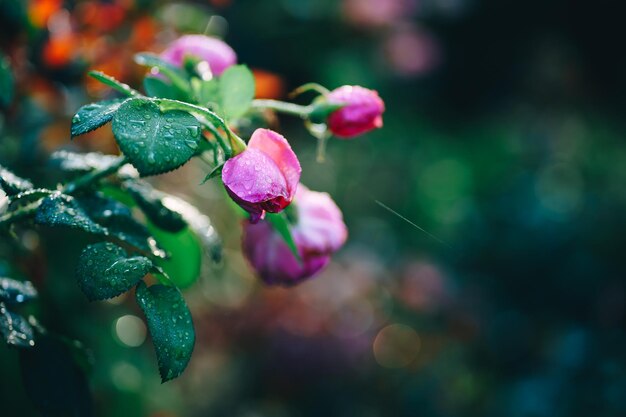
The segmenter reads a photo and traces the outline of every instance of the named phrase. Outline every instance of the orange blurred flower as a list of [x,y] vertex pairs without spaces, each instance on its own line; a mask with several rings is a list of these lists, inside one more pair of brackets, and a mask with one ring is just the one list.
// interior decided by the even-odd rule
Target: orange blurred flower
[[258,69],[254,69],[253,72],[256,84],[255,98],[275,99],[282,97],[285,93],[285,84],[281,77],[274,73],[267,71]]
[[55,12],[61,8],[62,4],[62,0],[30,0],[28,6],[28,17],[30,22],[36,27],[41,28],[45,27],[49,19]]

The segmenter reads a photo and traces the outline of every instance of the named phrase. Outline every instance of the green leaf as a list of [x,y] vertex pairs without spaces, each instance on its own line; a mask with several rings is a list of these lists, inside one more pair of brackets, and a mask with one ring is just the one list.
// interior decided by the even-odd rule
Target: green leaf
[[127,181],[125,184],[126,188],[133,197],[137,204],[152,223],[163,230],[171,232],[178,232],[185,228],[187,224],[183,219],[181,214],[166,207],[163,203],[163,199],[167,197],[168,195],[155,189],[147,183],[134,181]]
[[112,236],[125,242],[144,252],[150,253],[158,257],[162,257],[166,255],[156,244],[156,242],[146,227],[133,218],[132,213],[129,207],[111,198],[107,198],[102,193],[98,193],[87,196],[80,197],[78,200],[80,206],[90,218],[106,228],[107,235]]
[[136,293],[136,300],[146,317],[149,330],[154,344],[162,382],[168,381],[181,375],[190,360],[195,341],[195,335],[191,315],[183,297],[178,288],[158,284],[148,287],[142,282],[138,283]]
[[219,107],[220,99],[220,86],[219,82],[217,78],[215,78],[206,81],[202,81],[198,93],[198,102],[203,105],[213,108]]
[[212,170],[204,179],[201,184],[203,184],[212,179],[216,177],[221,175],[223,169],[224,163],[221,163]]
[[118,157],[114,155],[108,155],[97,152],[80,153],[62,150],[51,154],[49,161],[52,165],[59,167],[61,170],[71,172],[86,173],[95,170],[104,170],[118,162]]
[[27,281],[19,281],[9,278],[0,278],[0,301],[4,301],[8,303],[21,303],[29,301],[37,297],[37,292],[31,282]]
[[197,281],[202,269],[202,260],[207,258],[217,262],[221,261],[222,251],[221,241],[209,218],[192,205],[179,198],[168,196],[162,201],[169,209],[179,212],[189,226],[178,233],[167,232],[148,222],[148,228],[159,244],[170,256],[164,259],[158,259],[154,262],[161,267],[168,275],[173,283],[180,288],[187,288]]
[[129,86],[102,72],[98,71],[89,71],[88,75],[106,85],[112,88],[121,93],[130,97],[140,97],[141,95],[139,92],[133,89]]
[[144,88],[149,97],[153,97],[166,98],[178,100],[185,99],[184,95],[177,89],[171,85],[159,78],[150,76],[146,76],[143,81]]
[[150,53],[139,53],[135,55],[135,62],[141,65],[153,68],[157,68],[160,73],[169,79],[174,87],[185,97],[189,95],[190,91],[190,87],[184,71],[163,60],[157,55]]
[[115,99],[117,100],[104,101],[88,104],[81,107],[72,119],[71,132],[72,138],[94,130],[111,121],[115,113],[123,102],[125,100]]
[[20,350],[20,365],[24,387],[27,395],[35,406],[44,416],[57,417],[65,416],[80,417],[93,417],[93,403],[89,389],[89,384],[83,372],[75,361],[74,356],[67,344],[49,335],[39,335],[36,344],[33,348]]
[[8,58],[3,55],[0,55],[0,105],[4,106],[8,106],[12,102],[14,93],[14,79],[11,68]]
[[227,119],[234,119],[242,116],[250,108],[255,92],[255,80],[251,71],[244,65],[236,65],[228,68],[219,78],[219,89],[221,110]]
[[298,250],[293,237],[289,223],[285,215],[281,212],[282,213],[267,213],[265,218],[270,224],[275,231],[280,235],[291,251],[294,256],[301,262],[301,257]]
[[166,231],[148,222],[148,228],[158,243],[167,253],[168,257],[161,259],[156,259],[155,264],[159,266],[167,275],[172,283],[180,288],[187,288],[196,282],[200,275],[201,270],[203,249],[199,238],[195,235],[191,229],[187,228],[175,233]]
[[55,193],[43,199],[35,215],[35,223],[46,226],[56,227],[61,226],[84,231],[90,233],[103,235],[107,235],[108,231],[104,227],[93,221],[73,197],[59,193]]
[[10,171],[0,166],[0,185],[7,195],[12,196],[24,192],[33,188],[33,184],[29,181],[25,179],[20,178]]
[[142,176],[156,175],[176,169],[186,163],[194,154],[199,145],[201,134],[201,125],[192,115],[183,111],[175,110],[162,113],[153,100],[139,98],[128,100],[123,104],[113,118],[113,132],[122,151]]
[[12,211],[20,207],[28,204],[55,193],[54,191],[48,189],[39,188],[35,189],[32,189],[13,195],[9,204],[9,211]]
[[25,318],[18,314],[9,311],[4,303],[0,302],[0,333],[7,344],[11,346],[26,348],[30,348],[35,344],[34,337],[34,331],[32,327]]
[[152,263],[148,258],[141,256],[129,257],[124,249],[110,242],[103,242],[87,246],[80,255],[76,272],[76,276],[80,288],[90,301],[110,299],[119,295],[129,290],[139,282],[152,268]]

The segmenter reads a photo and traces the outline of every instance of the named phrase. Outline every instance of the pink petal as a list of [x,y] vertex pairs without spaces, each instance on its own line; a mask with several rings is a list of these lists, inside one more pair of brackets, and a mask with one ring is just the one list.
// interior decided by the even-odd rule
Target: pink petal
[[311,191],[300,183],[295,199],[295,205],[298,216],[298,222],[293,231],[294,237],[298,246],[304,251],[318,253],[331,253],[337,251],[345,242],[347,238],[347,228],[343,220],[342,213],[328,193]]
[[178,67],[182,66],[185,55],[194,56],[207,62],[211,70],[214,75],[220,75],[223,71],[237,62],[237,58],[233,49],[224,42],[219,39],[210,37],[203,35],[186,35],[179,38],[170,44],[166,50],[161,53],[161,58]]
[[276,163],[266,154],[256,149],[249,149],[225,162],[222,172],[222,180],[228,192],[243,208],[252,213],[264,210],[275,211],[274,205],[282,206],[280,210],[289,203],[284,200],[290,200],[287,184],[283,175]]
[[247,259],[263,281],[270,285],[294,285],[316,274],[330,262],[330,255],[302,254],[301,262],[297,260],[283,240],[271,227],[266,221],[255,224],[244,222],[243,251]]
[[270,157],[280,169],[286,181],[289,198],[290,201],[296,191],[301,175],[301,167],[297,157],[286,139],[281,135],[269,129],[257,129],[253,134],[248,144],[248,150],[257,149]]

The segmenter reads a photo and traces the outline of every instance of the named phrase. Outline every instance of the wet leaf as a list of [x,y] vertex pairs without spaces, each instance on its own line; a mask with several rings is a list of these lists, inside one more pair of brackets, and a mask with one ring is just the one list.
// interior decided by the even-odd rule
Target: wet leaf
[[89,233],[107,235],[108,231],[104,227],[93,221],[73,197],[59,193],[55,193],[43,199],[35,215],[35,223],[46,226],[57,227],[62,226],[82,230]]
[[102,72],[98,71],[89,71],[88,75],[106,85],[125,95],[130,96],[142,96],[139,92],[133,89],[129,86]]
[[187,112],[176,110],[162,113],[157,105],[149,99],[130,99],[123,104],[113,118],[113,132],[120,148],[130,162],[139,172],[143,176],[155,175],[173,170],[183,165],[193,156],[199,145],[201,137],[201,124]]
[[146,317],[148,326],[156,352],[162,383],[175,378],[184,371],[190,359],[195,344],[195,335],[191,315],[183,297],[178,288],[158,284],[148,287],[142,282],[138,283],[136,293],[136,300]]
[[20,281],[9,278],[0,278],[0,300],[9,303],[21,303],[29,301],[37,297],[37,292],[31,282],[27,281]]
[[72,172],[78,172],[83,173],[95,170],[104,170],[113,164],[118,162],[119,157],[114,155],[108,155],[97,152],[83,153],[79,153],[62,150],[53,153],[50,157],[50,163],[65,171]]
[[92,103],[81,107],[72,119],[71,132],[72,138],[94,130],[111,121],[115,113],[123,102],[123,100],[116,99],[118,100],[103,101],[96,103]]
[[180,213],[169,209],[163,203],[163,199],[168,195],[155,189],[147,183],[134,181],[127,181],[125,184],[126,188],[133,197],[137,204],[154,225],[166,231],[173,232],[178,232],[185,228],[187,224],[183,219]]
[[25,179],[19,177],[10,171],[0,166],[0,185],[7,195],[12,196],[28,190],[33,188],[33,184],[29,181]]
[[84,196],[77,199],[80,205],[88,215],[92,219],[100,225],[106,227],[107,235],[115,237],[133,246],[142,251],[151,253],[158,257],[164,256],[164,252],[159,248],[147,228],[133,217],[131,209],[127,206],[111,198],[106,197],[100,193]]
[[80,288],[90,301],[110,299],[119,295],[129,290],[151,270],[153,264],[148,258],[141,256],[129,257],[124,249],[110,242],[103,242],[87,246],[80,255],[76,272],[76,276]]
[[23,348],[29,348],[35,345],[34,335],[34,331],[32,327],[25,318],[18,314],[9,311],[4,303],[0,302],[0,333],[3,337],[4,340],[8,345]]

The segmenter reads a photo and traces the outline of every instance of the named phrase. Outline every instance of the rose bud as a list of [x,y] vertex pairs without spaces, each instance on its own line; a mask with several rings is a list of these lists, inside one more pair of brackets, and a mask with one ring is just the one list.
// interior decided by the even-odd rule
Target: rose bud
[[184,35],[173,42],[159,55],[163,60],[177,67],[183,67],[185,56],[192,56],[207,62],[212,74],[218,76],[229,67],[237,63],[237,59],[236,54],[232,48],[220,39],[210,37],[203,35]]
[[285,138],[281,135],[268,129],[257,129],[252,135],[247,147],[243,152],[227,160],[222,169],[222,179],[226,189],[231,198],[244,209],[250,213],[250,221],[255,223],[267,212],[276,213],[281,211],[290,204],[295,194],[301,174],[301,168],[298,159]]
[[377,128],[382,127],[383,123],[382,115],[385,109],[384,103],[376,91],[357,86],[342,86],[328,93],[326,97],[328,104],[345,105],[330,114],[327,119],[327,124],[330,131],[335,135],[342,138],[352,138]]
[[297,259],[283,239],[271,226],[269,222],[263,221],[256,224],[249,222],[244,222],[243,245],[243,253],[265,283],[271,285],[293,285],[313,276],[322,270],[330,261],[332,254],[341,248],[347,239],[347,229],[340,210],[328,194],[311,191],[300,183],[293,205],[295,222],[292,226],[292,235],[301,260]]

